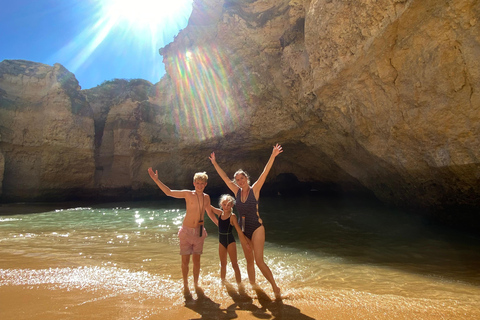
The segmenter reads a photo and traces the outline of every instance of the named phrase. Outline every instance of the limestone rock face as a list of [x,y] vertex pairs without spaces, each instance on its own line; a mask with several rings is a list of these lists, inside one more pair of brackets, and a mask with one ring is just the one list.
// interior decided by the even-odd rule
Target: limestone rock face
[[162,181],[172,188],[191,188],[193,173],[206,170],[210,176],[207,193],[228,192],[207,157],[215,150],[219,163],[230,177],[239,167],[248,170],[254,180],[261,173],[275,143],[282,144],[285,151],[276,160],[262,192],[288,193],[304,188],[323,190],[366,192],[387,203],[415,209],[443,222],[480,229],[480,219],[477,214],[480,203],[480,16],[480,1],[392,0],[337,1],[327,0],[195,0],[189,23],[169,45],[160,49],[168,73],[156,85],[143,80],[113,80],[93,89],[80,91],[74,77],[59,64],[52,67],[23,61],[5,61],[0,64],[0,152],[4,160],[2,192],[4,198],[15,195],[41,196],[51,190],[94,190],[99,195],[123,197],[127,199],[161,194],[146,173],[148,166],[158,170]]
[[189,24],[172,43],[161,50],[170,77],[175,80],[188,71],[191,78],[203,73],[194,66],[211,68],[223,75],[198,90],[215,91],[219,84],[228,83],[230,97],[229,114],[241,113],[232,133],[219,138],[219,152],[229,158],[234,167],[241,164],[259,170],[264,161],[259,161],[258,150],[277,141],[285,145],[285,150],[274,167],[278,172],[292,172],[302,181],[313,180],[366,188],[383,201],[409,207],[415,207],[449,222],[474,221],[479,226],[476,212],[480,203],[480,69],[478,58],[480,54],[480,2],[475,0],[444,2],[433,0],[390,0],[342,1],[320,0],[266,1],[207,0],[194,2],[194,10]]
[[20,60],[6,60],[0,63],[0,146],[0,163],[2,182],[2,195],[4,199],[26,200],[39,199],[63,199],[76,195],[79,191],[93,189],[93,114],[73,75],[60,65],[51,66]]
[[95,122],[95,186],[101,190],[102,194],[110,196],[121,195],[127,192],[139,190],[146,186],[149,178],[147,168],[153,164],[152,155],[159,151],[165,158],[174,150],[181,149],[174,125],[170,115],[171,111],[168,104],[159,102],[151,98],[156,96],[155,88],[150,82],[143,80],[128,80],[116,80],[107,82],[95,88],[84,91],[93,110]]
[[[211,147],[203,147],[194,126],[178,118],[185,115],[185,109],[179,110],[179,103],[169,79],[164,79],[155,86],[144,80],[116,80],[105,82],[100,86],[84,91],[88,101],[93,110],[95,123],[95,168],[94,183],[99,193],[103,196],[114,198],[141,198],[154,195],[158,197],[160,191],[152,182],[147,172],[149,167],[159,170],[163,182],[172,188],[181,189],[192,187],[192,179],[195,172],[208,170],[208,157]],[[197,150],[204,148],[202,152]]]
[[[381,1],[383,5],[368,0],[361,9],[358,4],[342,5],[320,1],[311,3],[310,8],[326,14],[315,17],[307,15],[306,23],[312,23],[311,31],[321,35],[319,42],[314,36],[306,37],[307,50],[316,54],[310,56],[315,86],[314,91],[316,98],[315,109],[322,112],[322,121],[329,129],[321,132],[325,138],[318,142],[314,129],[305,138],[324,150],[343,168],[358,179],[381,199],[391,202],[424,208],[444,209],[445,219],[455,221],[461,213],[451,210],[458,204],[474,207],[480,205],[480,134],[479,65],[477,57],[480,52],[480,30],[477,22],[480,6],[479,1],[458,1],[454,3],[440,3],[436,1]],[[329,29],[338,24],[346,24],[348,36],[339,34],[327,41]],[[323,60],[317,46],[321,43],[333,53]],[[335,20],[326,31],[324,21],[328,19]]]

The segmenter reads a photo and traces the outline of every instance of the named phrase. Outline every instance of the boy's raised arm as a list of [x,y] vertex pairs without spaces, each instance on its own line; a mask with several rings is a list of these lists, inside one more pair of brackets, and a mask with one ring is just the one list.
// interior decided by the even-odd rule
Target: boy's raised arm
[[148,171],[149,174],[152,179],[163,192],[168,196],[176,198],[185,198],[187,194],[187,191],[183,190],[172,190],[162,182],[158,179],[158,170],[152,171],[154,170],[150,167],[149,166]]

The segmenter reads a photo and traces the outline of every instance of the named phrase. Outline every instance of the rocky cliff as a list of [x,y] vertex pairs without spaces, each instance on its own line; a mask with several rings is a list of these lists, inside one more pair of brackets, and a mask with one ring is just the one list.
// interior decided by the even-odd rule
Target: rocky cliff
[[64,199],[75,196],[79,193],[91,191],[94,187],[93,180],[94,167],[93,122],[92,111],[73,74],[60,65],[50,66],[21,60],[11,61],[7,60],[0,63],[0,154],[0,176],[2,184],[2,199],[9,200],[48,199]]
[[277,181],[275,192],[292,192],[291,184],[324,190],[369,192],[386,203],[414,208],[448,223],[468,225],[480,230],[479,219],[476,214],[480,205],[480,50],[480,1],[392,0],[339,1],[325,0],[296,1],[278,0],[195,0],[189,24],[169,45],[161,49],[168,74],[155,86],[143,80],[114,80],[92,89],[80,91],[71,75],[67,86],[61,83],[67,72],[57,64],[53,68],[14,60],[0,63],[0,150],[4,157],[3,198],[41,196],[51,190],[93,190],[101,195],[139,197],[158,193],[145,171],[150,165],[158,170],[165,183],[176,188],[189,187],[194,172],[205,169],[210,175],[209,192],[224,191],[222,184],[208,160],[209,152],[216,151],[219,162],[229,175],[242,166],[255,178],[261,171],[275,142],[281,143],[285,150],[273,167],[269,182]]

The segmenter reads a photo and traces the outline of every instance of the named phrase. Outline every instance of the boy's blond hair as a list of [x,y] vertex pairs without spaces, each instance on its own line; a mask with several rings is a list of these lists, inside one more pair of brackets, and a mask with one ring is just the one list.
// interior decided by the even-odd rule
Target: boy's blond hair
[[193,180],[194,182],[198,180],[199,180],[206,183],[208,182],[208,174],[207,176],[206,172],[198,172],[196,173],[195,174]]

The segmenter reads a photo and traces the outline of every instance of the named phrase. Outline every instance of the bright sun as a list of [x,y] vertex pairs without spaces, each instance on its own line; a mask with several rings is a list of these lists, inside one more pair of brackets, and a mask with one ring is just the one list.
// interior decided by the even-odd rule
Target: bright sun
[[126,23],[131,27],[137,29],[142,29],[146,28],[150,29],[162,26],[168,28],[168,25],[180,15],[184,14],[192,4],[192,0],[103,0],[102,3],[103,10],[103,15],[116,24]]
[[193,0],[78,0],[79,5],[72,8],[76,13],[86,15],[83,30],[51,57],[52,61],[64,61],[70,71],[74,72],[85,70],[97,60],[102,61],[101,65],[97,66],[99,75],[106,70],[114,79],[120,74],[125,78],[145,78],[151,81],[157,81],[165,71],[158,50],[171,42],[174,38],[187,24],[193,8]]

